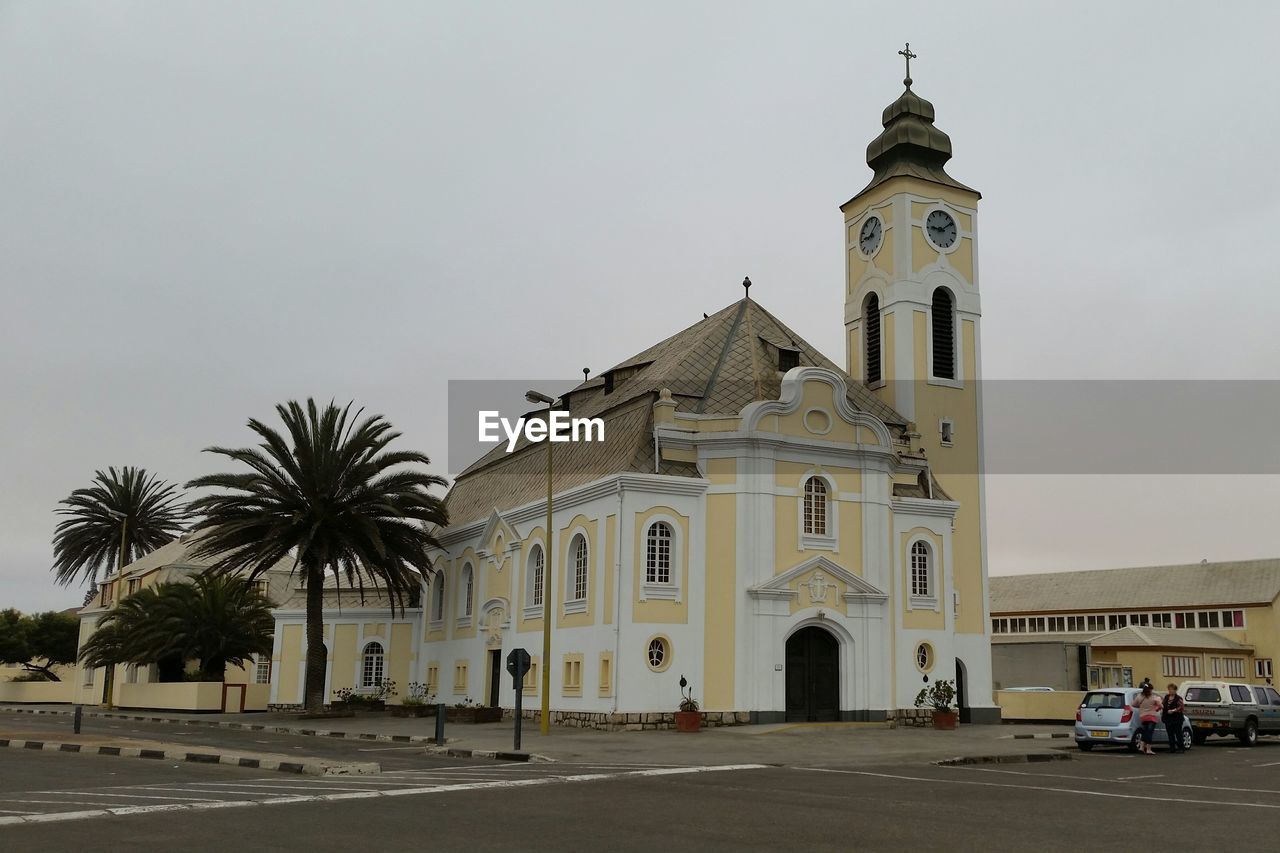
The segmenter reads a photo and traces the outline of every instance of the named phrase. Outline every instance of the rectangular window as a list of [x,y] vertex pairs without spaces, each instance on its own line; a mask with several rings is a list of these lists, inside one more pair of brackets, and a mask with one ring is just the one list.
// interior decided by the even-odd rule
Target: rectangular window
[[84,676],[83,685],[86,687],[93,687],[95,676],[95,668],[87,667],[84,671]]
[[608,694],[611,690],[611,658],[603,656],[600,660],[599,685],[599,690],[601,694]]
[[261,656],[256,659],[254,681],[258,684],[269,684],[271,679],[271,659],[266,656]]
[[1054,632],[1066,632],[1066,617],[1051,617],[1049,621],[1049,631]]
[[800,354],[797,350],[783,349],[779,349],[778,359],[780,371],[785,372],[799,366],[799,358]]
[[1222,662],[1224,673],[1224,677],[1231,678],[1245,678],[1245,661],[1241,658],[1224,658]]
[[1173,623],[1173,614],[1169,613],[1154,613],[1152,616],[1152,625],[1156,627],[1171,628]]
[[127,595],[131,595],[139,589],[141,581],[137,578],[130,578],[127,582]]
[[468,671],[468,663],[464,661],[460,661],[455,664],[455,673],[453,689],[455,693],[465,693],[467,689]]
[[582,662],[581,658],[572,658],[564,661],[563,680],[563,692],[567,694],[580,694],[582,685],[581,682],[581,674]]
[[1231,697],[1233,701],[1247,703],[1252,701],[1248,687],[1243,685],[1236,685],[1228,685]]
[[1273,674],[1272,659],[1255,659],[1255,678],[1262,679],[1270,679]]
[[540,683],[538,672],[539,661],[536,658],[531,660],[530,666],[525,675],[523,687],[526,694],[536,693]]
[[1102,631],[1106,629],[1105,621],[1105,617],[1098,615],[1092,615],[1087,617],[1088,619],[1088,631]]
[[112,585],[109,583],[102,585],[101,602],[102,606],[108,606],[112,601]]
[[429,664],[427,668],[426,679],[427,693],[437,693],[439,685],[439,666],[436,664]]
[[1164,655],[1162,661],[1163,675],[1167,677],[1199,677],[1199,658],[1194,656],[1182,656]]

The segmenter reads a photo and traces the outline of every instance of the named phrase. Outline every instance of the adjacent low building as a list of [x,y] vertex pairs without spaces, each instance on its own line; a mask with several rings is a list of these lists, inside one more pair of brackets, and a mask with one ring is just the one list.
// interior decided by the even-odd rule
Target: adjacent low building
[[1212,677],[1270,684],[1274,659],[1280,652],[1280,559],[1253,560],[994,577],[990,578],[993,679],[996,690],[1037,685],[1075,691],[1100,686],[1125,686],[1149,678],[1158,683]]

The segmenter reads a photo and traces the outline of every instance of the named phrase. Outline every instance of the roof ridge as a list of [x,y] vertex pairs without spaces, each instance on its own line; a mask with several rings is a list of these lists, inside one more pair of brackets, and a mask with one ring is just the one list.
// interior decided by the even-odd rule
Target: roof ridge
[[737,332],[750,300],[745,298],[738,303],[739,308],[720,351],[717,362],[713,368],[698,404],[695,408],[695,413],[703,413],[714,389],[717,379],[730,351]]

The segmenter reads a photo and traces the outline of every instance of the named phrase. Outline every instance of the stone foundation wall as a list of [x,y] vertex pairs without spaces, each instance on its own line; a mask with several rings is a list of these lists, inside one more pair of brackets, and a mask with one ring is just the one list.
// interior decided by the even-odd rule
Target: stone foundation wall
[[909,709],[899,709],[889,712],[888,718],[891,726],[898,727],[932,727],[932,711],[928,708],[911,708]]
[[[595,712],[551,711],[551,724],[575,728],[586,728],[607,731],[636,731],[666,729],[675,729],[674,712]],[[750,716],[748,712],[722,711],[705,711],[701,713],[704,727],[709,728],[734,725],[745,725],[749,723]],[[541,711],[524,709],[521,714],[524,719],[538,721]],[[511,719],[515,713],[510,709],[504,709],[504,719]]]

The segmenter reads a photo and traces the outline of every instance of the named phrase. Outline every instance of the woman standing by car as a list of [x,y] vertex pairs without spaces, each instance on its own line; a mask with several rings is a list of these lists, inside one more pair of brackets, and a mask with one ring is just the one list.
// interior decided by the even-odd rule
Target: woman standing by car
[[1155,725],[1159,721],[1162,708],[1162,700],[1154,694],[1152,685],[1148,682],[1143,682],[1141,693],[1134,697],[1133,707],[1139,715],[1141,746],[1143,754],[1154,755],[1151,745],[1153,740]]
[[1184,703],[1182,697],[1177,693],[1177,684],[1169,683],[1167,687],[1167,693],[1162,699],[1162,720],[1166,729],[1171,754],[1184,751],[1182,741],[1182,730],[1184,719]]

